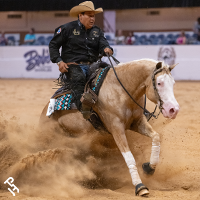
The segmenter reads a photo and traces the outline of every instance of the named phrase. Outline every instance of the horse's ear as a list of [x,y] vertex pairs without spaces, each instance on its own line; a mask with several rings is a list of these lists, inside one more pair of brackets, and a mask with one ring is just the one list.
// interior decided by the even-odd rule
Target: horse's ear
[[156,69],[158,69],[162,68],[162,62],[158,62],[156,65]]
[[178,64],[171,65],[169,68],[170,71],[177,65],[180,63],[176,63]]

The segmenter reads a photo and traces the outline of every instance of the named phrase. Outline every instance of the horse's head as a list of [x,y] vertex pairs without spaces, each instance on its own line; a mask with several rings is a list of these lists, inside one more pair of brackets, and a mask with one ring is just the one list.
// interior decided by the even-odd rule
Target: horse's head
[[176,65],[169,66],[164,64],[163,62],[158,62],[152,76],[152,83],[147,89],[146,93],[148,98],[155,103],[158,104],[161,110],[164,117],[168,118],[175,119],[177,114],[179,111],[179,105],[174,96],[173,89],[174,84],[175,82],[170,72]]

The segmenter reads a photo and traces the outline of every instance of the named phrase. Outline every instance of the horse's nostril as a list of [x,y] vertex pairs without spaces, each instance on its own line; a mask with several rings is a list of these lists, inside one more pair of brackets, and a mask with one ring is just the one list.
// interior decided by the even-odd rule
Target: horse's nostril
[[175,112],[174,108],[172,108],[168,111],[172,114]]

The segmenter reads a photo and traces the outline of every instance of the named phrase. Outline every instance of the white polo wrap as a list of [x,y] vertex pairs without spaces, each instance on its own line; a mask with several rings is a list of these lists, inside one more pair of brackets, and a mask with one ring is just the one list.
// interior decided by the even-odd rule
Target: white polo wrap
[[155,169],[155,168],[159,161],[160,147],[160,142],[156,141],[157,142],[153,141],[152,142],[152,147],[151,152],[150,163],[151,167]]
[[122,154],[129,169],[129,171],[131,175],[133,185],[135,186],[140,183],[142,183],[142,182],[139,176],[137,169],[135,160],[131,152],[130,151],[128,152],[122,152]]

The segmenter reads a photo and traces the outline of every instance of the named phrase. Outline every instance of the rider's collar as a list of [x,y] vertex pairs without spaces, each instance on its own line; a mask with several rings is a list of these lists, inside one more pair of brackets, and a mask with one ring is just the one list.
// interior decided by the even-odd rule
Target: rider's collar
[[81,23],[79,19],[78,20],[78,25],[82,28],[80,29],[85,29],[85,26]]
[[[78,25],[82,28],[80,29],[85,29],[85,26],[81,23],[79,19],[78,20]],[[89,30],[91,29],[86,29]]]

